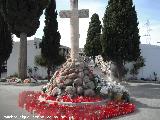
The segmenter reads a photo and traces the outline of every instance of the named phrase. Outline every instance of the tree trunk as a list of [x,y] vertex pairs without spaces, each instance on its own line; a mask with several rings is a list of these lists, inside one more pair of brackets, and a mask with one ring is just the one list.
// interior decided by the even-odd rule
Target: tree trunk
[[0,79],[1,77],[2,65],[0,65]]
[[91,57],[93,58],[93,61],[95,65],[95,56]]
[[27,76],[27,35],[25,33],[21,33],[20,36],[20,41],[19,56],[19,61],[18,65],[19,63],[18,67],[19,69],[17,70],[19,70],[18,74],[20,79],[24,80]]
[[47,70],[48,77],[48,81],[50,81],[50,77],[51,79],[50,74],[51,70],[49,66]]
[[118,74],[118,78],[120,82],[123,80],[124,76],[124,69],[123,62],[118,62],[116,63]]

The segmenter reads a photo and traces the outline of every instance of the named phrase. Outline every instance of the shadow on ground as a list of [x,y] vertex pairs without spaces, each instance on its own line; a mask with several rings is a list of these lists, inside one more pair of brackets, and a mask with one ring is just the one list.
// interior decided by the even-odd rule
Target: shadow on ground
[[144,83],[146,84],[140,83],[135,83],[137,84],[133,86],[129,84],[128,83],[127,87],[131,94],[131,96],[133,96],[137,98],[141,98],[156,99],[160,99],[160,84],[150,84]]
[[141,102],[136,100],[137,99],[132,99],[132,103],[134,103],[135,104],[137,109],[136,111],[139,112],[137,111],[139,108],[145,108],[152,109],[156,109],[154,110],[159,109],[160,111],[160,107],[151,106],[147,104],[144,104],[142,100]]

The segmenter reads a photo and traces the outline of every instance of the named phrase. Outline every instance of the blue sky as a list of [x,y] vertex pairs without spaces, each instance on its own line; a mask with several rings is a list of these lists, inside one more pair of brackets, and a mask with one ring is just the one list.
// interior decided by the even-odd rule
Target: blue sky
[[[157,42],[160,41],[160,19],[159,15],[160,9],[160,0],[153,0],[155,1],[147,0],[133,0],[133,2],[136,8],[139,24],[140,33],[141,39],[141,43],[146,44],[151,44],[158,45]],[[102,20],[105,10],[106,5],[108,4],[108,0],[79,0],[79,9],[89,9],[90,11],[90,16],[88,17],[91,17],[92,14],[95,13],[99,14],[100,18],[100,20]],[[66,46],[70,46],[70,26],[69,19],[62,19],[58,17],[59,30],[61,35],[61,44]],[[87,34],[88,26],[89,26],[90,18],[86,18],[82,18],[81,20],[80,18],[80,47],[83,47],[85,43]],[[56,0],[57,2],[57,10],[58,12],[61,10],[66,10],[70,9],[70,0]],[[41,38],[43,36],[44,18],[45,18],[43,14],[40,19],[41,23],[40,27],[37,31],[35,35],[27,39],[29,40],[33,39],[35,37]],[[148,19],[150,22],[150,26],[151,30],[150,32],[151,38],[144,36],[147,32],[145,31],[147,31],[145,23],[147,22]],[[19,39],[15,37],[14,36],[14,41],[16,41]]]

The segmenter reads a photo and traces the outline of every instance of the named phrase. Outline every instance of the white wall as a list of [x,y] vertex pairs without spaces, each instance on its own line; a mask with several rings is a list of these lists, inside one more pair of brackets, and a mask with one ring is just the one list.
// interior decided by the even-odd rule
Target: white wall
[[[44,77],[48,76],[47,75],[47,69],[43,67],[37,66],[35,65],[34,60],[34,59],[36,55],[40,55],[41,53],[41,49],[39,47],[39,43],[42,41],[38,38],[34,38],[34,40],[28,40],[27,43],[27,66],[28,66],[32,68],[36,67],[34,66],[38,67],[37,75]],[[12,52],[7,62],[7,76],[13,75],[14,73],[18,73],[18,66],[19,50],[19,42],[15,42],[14,41],[13,46]],[[68,52],[69,48],[65,46],[60,46],[61,50],[60,52],[62,55],[64,51],[64,55],[68,54]],[[36,47],[37,45],[37,49]]]
[[8,75],[5,73],[1,73],[1,77],[0,78],[4,78]]
[[147,44],[142,44],[140,45],[141,51],[141,55],[145,58],[145,62],[146,66],[141,69],[140,69],[139,73],[138,78],[154,78],[153,76],[153,72],[157,73],[157,77],[160,78],[160,46],[151,45]]
[[19,42],[14,42],[13,45],[12,53],[11,53],[9,58],[7,62],[7,76],[12,75],[15,73],[18,73],[18,63],[19,49]]
[[[157,73],[157,77],[160,78],[160,46],[150,45],[146,44],[142,44],[140,45],[141,51],[141,55],[145,58],[145,62],[146,66],[140,69],[139,73],[137,77],[140,78],[154,78],[153,73],[153,72]],[[14,42],[12,53],[11,53],[10,57],[7,62],[7,76],[11,75],[18,72],[18,66],[19,48],[19,42]],[[36,49],[34,44],[34,40],[30,40],[32,41],[28,41],[27,46],[28,47],[27,50],[28,54],[27,55],[27,64],[28,66],[33,67],[35,66],[34,62],[34,58],[35,56],[40,54],[40,49]],[[39,75],[45,77],[47,75],[46,70],[45,68],[39,67],[38,74]],[[37,41],[40,39],[34,39]],[[38,41],[37,44],[39,44]],[[64,46],[63,46],[61,47],[66,47]]]
[[[7,76],[13,75],[14,73],[18,73],[18,65],[19,49],[19,42],[14,42],[13,45],[12,53],[11,53],[10,57],[7,62]],[[32,67],[32,68],[36,66],[34,63],[34,59],[36,55],[39,55],[41,51],[40,51],[39,47],[37,50],[34,43],[34,40],[28,40],[27,43],[27,66]],[[37,67],[39,68],[38,72],[38,76],[39,75],[43,77],[45,77],[47,74],[46,69],[41,67]],[[37,43],[38,45],[38,42]]]

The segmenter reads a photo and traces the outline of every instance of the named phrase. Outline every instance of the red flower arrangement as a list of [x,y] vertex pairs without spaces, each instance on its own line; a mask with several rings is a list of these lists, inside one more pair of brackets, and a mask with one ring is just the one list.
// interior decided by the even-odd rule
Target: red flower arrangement
[[[77,97],[72,99],[67,96],[64,96],[57,100],[58,99],[52,96],[47,96],[47,95],[40,92],[26,91],[25,91],[19,94],[19,106],[26,109],[27,111],[32,112],[34,111],[35,114],[40,116],[44,116],[44,119],[57,120],[68,120],[74,118],[74,120],[85,120],[83,119],[90,120],[101,120],[127,114],[135,111],[135,105],[131,103],[127,103],[122,101],[108,101],[106,104],[102,105],[93,105],[67,106],[58,104],[58,101],[69,102],[75,103],[88,102],[97,102],[102,100],[102,98],[98,97],[97,98],[87,97]],[[46,99],[46,101],[39,101],[39,97],[41,96]],[[48,104],[47,100],[55,101],[56,102],[49,103]]]

